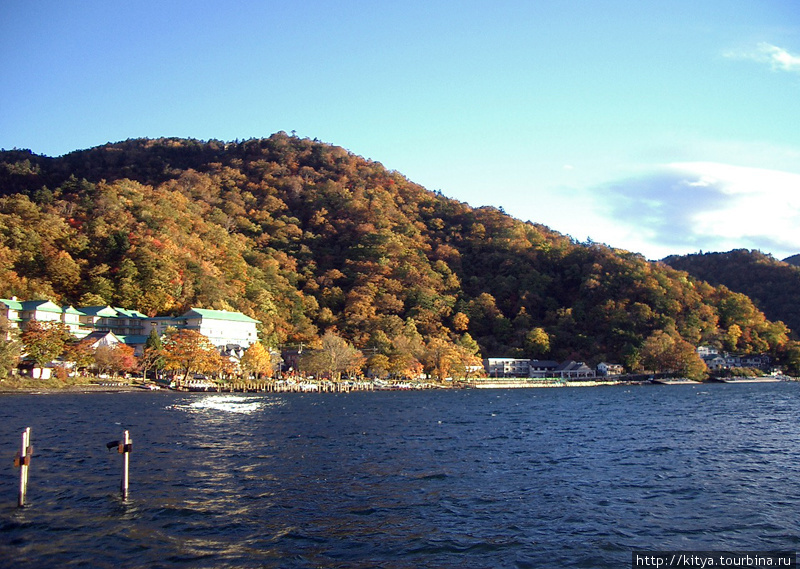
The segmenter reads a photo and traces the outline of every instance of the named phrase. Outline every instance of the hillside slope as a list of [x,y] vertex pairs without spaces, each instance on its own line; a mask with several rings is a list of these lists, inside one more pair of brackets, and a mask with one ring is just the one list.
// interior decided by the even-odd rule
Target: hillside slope
[[698,278],[715,285],[723,285],[732,290],[745,294],[751,298],[767,317],[773,320],[782,320],[794,331],[800,330],[800,268],[759,252],[741,249],[723,253],[709,253],[667,257],[664,262],[676,269],[685,271]]
[[765,351],[784,353],[788,345],[785,326],[768,321],[745,295],[712,286],[662,264],[648,263],[642,256],[594,244],[580,244],[539,224],[519,221],[493,208],[475,208],[424,189],[378,163],[360,158],[339,147],[278,133],[269,138],[233,143],[176,139],[132,140],[50,158],[20,150],[0,153],[0,297],[46,298],[81,305],[113,304],[152,314],[175,314],[190,306],[239,310],[262,321],[262,338],[269,343],[315,342],[323,331],[333,329],[376,354],[399,353],[436,342],[473,346],[476,339],[484,355],[507,355],[623,362],[631,369],[640,368],[643,345],[666,337],[693,345],[712,343],[742,352]]
[[794,266],[800,266],[800,254],[796,254],[789,257],[785,259],[783,259],[783,262],[787,263]]

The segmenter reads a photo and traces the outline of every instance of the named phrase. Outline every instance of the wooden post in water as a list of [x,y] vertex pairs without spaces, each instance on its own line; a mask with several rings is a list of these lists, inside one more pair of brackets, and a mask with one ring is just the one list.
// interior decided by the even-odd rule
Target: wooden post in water
[[22,432],[21,441],[21,447],[15,458],[14,465],[20,468],[20,483],[18,499],[18,506],[23,508],[27,491],[28,475],[28,470],[33,450],[30,444],[30,426]]
[[123,500],[127,500],[128,496],[129,480],[129,456],[132,451],[132,441],[129,435],[129,431],[125,430],[124,433],[123,442],[118,445],[118,453],[123,454],[123,469],[121,483],[121,493]]

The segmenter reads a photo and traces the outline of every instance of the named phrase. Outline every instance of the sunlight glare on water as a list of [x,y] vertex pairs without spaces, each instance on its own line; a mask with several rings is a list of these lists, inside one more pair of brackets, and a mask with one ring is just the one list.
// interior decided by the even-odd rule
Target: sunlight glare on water
[[170,408],[188,412],[201,412],[207,410],[221,411],[229,413],[246,414],[250,414],[258,412],[266,407],[282,405],[281,401],[271,401],[259,396],[255,397],[231,395],[219,394],[212,395],[204,395],[201,399],[187,403],[168,406]]

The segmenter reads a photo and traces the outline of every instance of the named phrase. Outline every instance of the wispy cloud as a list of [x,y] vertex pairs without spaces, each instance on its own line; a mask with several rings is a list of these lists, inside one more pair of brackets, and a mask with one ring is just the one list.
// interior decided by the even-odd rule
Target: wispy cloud
[[603,200],[608,217],[615,221],[617,233],[624,231],[628,235],[618,246],[626,242],[635,244],[626,248],[642,251],[652,258],[673,253],[685,253],[699,250],[724,251],[736,248],[759,249],[781,257],[800,252],[800,226],[796,223],[800,215],[800,175],[781,171],[741,167],[709,162],[670,163],[637,176],[607,184],[594,189],[595,197]]
[[791,53],[785,49],[762,41],[755,49],[747,51],[733,51],[724,53],[725,57],[736,59],[744,59],[769,64],[774,71],[800,72],[800,56]]

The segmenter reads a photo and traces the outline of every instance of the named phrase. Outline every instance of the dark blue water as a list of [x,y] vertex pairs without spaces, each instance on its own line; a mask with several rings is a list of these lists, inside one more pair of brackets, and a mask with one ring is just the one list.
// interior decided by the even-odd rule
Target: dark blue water
[[[0,398],[0,567],[295,567],[299,568],[536,567],[629,567],[633,549],[730,550],[800,550],[800,383],[771,384],[325,394],[247,395],[152,393],[11,395]],[[16,509],[18,470],[11,465],[24,427],[31,426],[34,448],[27,507]],[[128,428],[133,439],[130,499],[119,498],[120,454],[106,450],[105,442],[120,438]]]

